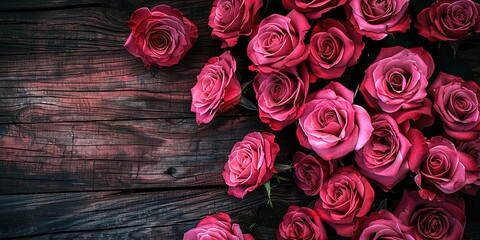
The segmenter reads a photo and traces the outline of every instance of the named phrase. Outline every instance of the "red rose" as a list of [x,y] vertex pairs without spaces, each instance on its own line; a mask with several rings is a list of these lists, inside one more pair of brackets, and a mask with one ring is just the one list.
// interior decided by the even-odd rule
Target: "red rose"
[[[476,182],[474,183],[475,185],[480,187],[480,138],[472,141],[462,142],[457,141],[456,144],[457,150],[465,153],[472,157],[475,161],[476,162],[479,175]],[[479,188],[475,187],[471,189],[466,189],[468,194],[475,195],[478,189]]]
[[341,77],[347,67],[355,65],[365,45],[362,41],[362,36],[354,30],[348,22],[344,21],[341,22],[333,19],[326,19],[324,20],[319,20],[313,29],[310,39],[310,52],[308,59],[313,72],[317,76],[324,79],[332,79]]
[[308,47],[304,44],[305,34],[309,31],[310,26],[305,16],[293,9],[287,16],[274,14],[262,20],[247,47],[247,55],[253,63],[250,69],[266,73],[277,72],[283,68],[296,66],[307,58],[308,54]]
[[464,201],[461,199],[457,199],[449,197],[441,201],[424,199],[416,192],[405,192],[402,199],[393,212],[403,223],[413,227],[416,236],[415,239],[457,240],[461,240],[464,233],[464,229],[466,222]]
[[178,63],[192,47],[198,37],[198,32],[197,27],[193,23],[183,16],[179,10],[166,5],[158,5],[150,10],[145,7],[140,8],[133,12],[130,19],[127,24],[132,30],[124,46],[131,54],[142,59],[146,68],[149,69],[152,64],[158,66],[171,66]]
[[232,195],[238,198],[243,198],[247,193],[252,191],[261,185],[265,183],[277,172],[274,166],[275,159],[280,149],[278,144],[274,143],[275,135],[266,132],[262,133],[258,132],[253,132],[246,135],[242,141],[236,143],[228,157],[228,161],[225,165],[222,175],[225,182],[229,187],[228,194]]
[[240,35],[249,36],[252,32],[252,30],[259,16],[259,11],[263,4],[263,0],[215,0],[211,12],[210,12],[208,25],[214,30],[211,32],[212,37],[220,39],[222,42],[222,48],[231,47],[236,45]]
[[409,129],[408,136],[404,135],[393,118],[386,114],[372,116],[372,125],[374,130],[370,139],[363,148],[355,152],[355,160],[360,169],[362,174],[368,178],[373,180],[388,189],[392,189],[394,185],[401,181],[409,170],[408,160],[411,155],[416,155],[413,157],[418,157],[422,152],[426,152],[427,145],[421,132],[413,128]]
[[429,89],[429,93],[433,96],[434,102],[434,108],[442,121],[445,132],[450,136],[461,141],[468,141],[478,139],[480,136],[480,86],[473,81],[466,81],[460,78],[442,72],[441,71]]
[[312,19],[317,19],[321,17],[323,13],[325,13],[335,8],[345,4],[346,0],[307,0],[309,1],[303,0],[282,0],[283,5],[286,9],[290,10],[294,9],[300,12],[305,14],[307,18]]
[[473,158],[462,152],[457,151],[453,143],[447,139],[439,136],[436,136],[427,141],[428,147],[428,154],[420,161],[416,160],[409,163],[411,171],[417,174],[415,177],[415,181],[421,189],[420,194],[425,198],[433,199],[437,193],[425,186],[433,186],[442,192],[447,194],[451,194],[460,190],[469,184],[471,184],[477,181],[479,175],[476,163]]
[[278,229],[276,233],[277,239],[282,240],[300,239],[305,240],[326,240],[327,236],[325,230],[318,214],[313,210],[309,208],[303,207],[294,206],[290,206],[284,216],[282,221],[279,225]]
[[262,73],[258,73],[254,80],[253,85],[258,103],[259,115],[262,122],[269,124],[272,130],[278,131],[283,129],[286,126],[292,123],[302,115],[305,106],[304,104],[308,91],[309,81],[311,77],[309,72],[306,67],[303,66],[299,68],[300,74],[295,67],[286,68],[278,72],[273,72],[268,74]]
[[319,214],[321,219],[335,229],[338,235],[346,237],[351,237],[356,229],[358,224],[358,218],[364,216],[368,213],[373,202],[375,193],[368,180],[364,177],[352,166],[345,166],[337,169],[324,184],[320,192],[320,198],[316,203],[314,208]]
[[421,128],[433,124],[432,102],[427,97],[427,93],[426,88],[428,84],[427,80],[432,74],[434,70],[434,63],[430,54],[421,48],[406,49],[398,46],[389,48],[382,48],[380,54],[372,64],[367,69],[362,83],[359,89],[368,104],[373,110],[385,112],[391,115],[400,124],[405,123],[409,120],[414,121],[416,127]]
[[380,40],[384,38],[389,34],[399,32],[405,32],[410,26],[411,21],[408,12],[409,0],[385,0],[381,1],[363,0],[350,0],[350,2],[345,5],[345,9],[347,17],[359,33],[374,40]]
[[359,150],[366,144],[370,137],[373,130],[370,117],[362,106],[353,105],[353,92],[346,88],[341,84],[337,82],[331,82],[326,87],[321,90],[308,95],[304,113],[300,118],[296,134],[301,145],[307,148],[312,149],[322,158],[326,160],[333,160],[341,158],[354,150]]
[[294,162],[295,174],[295,181],[298,187],[304,191],[307,196],[314,196],[318,195],[325,179],[327,179],[337,166],[337,164],[333,161],[326,161],[318,157],[311,155],[307,155],[302,152],[296,152],[293,157]]
[[418,22],[414,25],[418,29],[418,33],[433,42],[440,41],[454,41],[465,37],[474,32],[480,32],[480,18],[479,14],[480,10],[480,4],[470,0],[438,0],[429,7],[424,9],[417,15]]
[[213,57],[207,61],[199,75],[197,75],[197,83],[191,90],[192,100],[191,111],[196,113],[196,120],[199,125],[202,123],[209,123],[213,118],[216,115],[231,109],[240,102],[241,94],[241,86],[236,74],[236,62],[229,50],[217,57]]
[[407,224],[403,223],[393,214],[385,210],[381,210],[378,212],[374,212],[370,214],[370,216],[363,221],[360,221],[359,227],[355,235],[354,239],[363,240],[385,239],[408,240],[414,240],[415,236],[413,228]]
[[208,216],[203,219],[198,223],[197,227],[190,230],[185,233],[183,239],[185,240],[218,239],[218,240],[223,239],[251,240],[255,240],[254,239],[251,234],[243,234],[239,225],[232,222],[230,216],[226,213],[221,212],[214,215]]

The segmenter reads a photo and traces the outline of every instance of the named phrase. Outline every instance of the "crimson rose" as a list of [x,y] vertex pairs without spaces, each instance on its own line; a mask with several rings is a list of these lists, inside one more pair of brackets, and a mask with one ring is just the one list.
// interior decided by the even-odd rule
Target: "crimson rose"
[[198,37],[198,31],[196,25],[183,16],[179,10],[166,5],[158,5],[150,10],[145,7],[140,8],[133,12],[130,19],[127,24],[132,30],[124,46],[131,54],[142,59],[146,68],[149,69],[152,64],[158,66],[171,66],[178,63],[192,47]]
[[286,9],[290,10],[294,9],[300,12],[305,14],[307,18],[312,19],[317,19],[321,17],[323,13],[325,13],[335,8],[345,4],[346,0],[282,0],[283,5]]
[[301,240],[326,240],[327,236],[325,230],[318,214],[313,210],[309,208],[303,207],[294,206],[290,206],[284,216],[282,221],[279,225],[276,235],[278,240],[292,240],[296,239]]
[[232,222],[230,216],[226,213],[221,212],[214,215],[208,216],[203,219],[198,223],[197,227],[190,230],[185,233],[183,239],[186,240],[192,240],[213,239],[220,240],[225,239],[248,240],[255,240],[251,234],[243,234],[239,225]]
[[318,195],[325,179],[327,179],[337,166],[337,164],[333,161],[326,161],[317,156],[307,155],[302,152],[296,152],[293,157],[294,162],[295,174],[295,181],[298,187],[304,191],[307,196],[313,196]]
[[354,239],[363,240],[390,239],[401,240],[415,240],[415,235],[412,227],[407,224],[403,223],[393,214],[385,210],[381,210],[378,212],[374,212],[369,215],[369,217],[360,222],[359,227],[356,232]]

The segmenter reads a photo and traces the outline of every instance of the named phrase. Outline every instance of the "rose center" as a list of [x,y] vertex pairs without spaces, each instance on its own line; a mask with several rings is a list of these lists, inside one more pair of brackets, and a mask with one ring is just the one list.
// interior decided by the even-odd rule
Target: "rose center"
[[170,41],[170,35],[167,31],[163,30],[160,30],[150,35],[149,41],[150,45],[151,46],[155,49],[163,51],[168,48]]
[[326,62],[330,64],[335,62],[336,61],[338,57],[339,49],[341,49],[343,44],[334,37],[335,36],[328,35],[320,41],[318,48],[320,58]]

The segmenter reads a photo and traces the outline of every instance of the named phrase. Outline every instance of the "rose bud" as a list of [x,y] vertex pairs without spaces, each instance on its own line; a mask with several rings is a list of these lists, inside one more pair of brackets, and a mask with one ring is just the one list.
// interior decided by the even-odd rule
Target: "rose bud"
[[214,215],[208,216],[201,220],[198,224],[196,228],[191,229],[184,234],[183,240],[190,240],[213,239],[226,239],[249,240],[255,240],[251,234],[243,234],[239,225],[235,223],[233,223],[230,217],[227,213],[220,212]]
[[246,135],[242,141],[236,143],[228,157],[228,160],[224,167],[222,175],[225,182],[229,187],[228,194],[238,198],[242,198],[249,192],[251,192],[259,186],[265,183],[277,172],[274,166],[276,157],[280,149],[279,145],[274,143],[275,135],[265,132],[253,132]]
[[315,19],[319,19],[322,15],[322,14],[327,12],[346,3],[346,0],[308,0],[310,1],[302,0],[282,0],[283,5],[286,9],[290,10],[294,9],[300,12],[305,14],[307,18],[314,20]]
[[213,38],[221,39],[222,43],[221,48],[233,47],[237,44],[239,36],[249,36],[252,32],[252,30],[255,25],[261,11],[259,11],[263,4],[263,0],[215,0],[212,9],[210,13],[208,25],[213,29],[211,34]]
[[358,228],[353,239],[364,240],[386,239],[407,240],[415,240],[415,236],[413,228],[407,224],[403,223],[394,215],[392,213],[385,210],[380,210],[379,212],[375,212],[371,213],[369,217],[361,220]]
[[296,152],[293,157],[294,162],[295,176],[295,182],[298,187],[304,191],[307,196],[315,196],[319,194],[324,182],[336,168],[338,164],[334,161],[326,161],[317,156],[307,155],[302,152]]
[[150,10],[145,7],[140,8],[133,12],[130,19],[127,24],[132,30],[124,46],[131,54],[142,59],[146,68],[149,69],[152,64],[161,67],[167,67],[177,64],[186,54],[192,47],[198,37],[198,31],[196,25],[186,18],[183,15],[179,10],[166,5],[158,5]]
[[291,240],[295,239],[310,240],[326,240],[327,236],[325,230],[318,214],[313,210],[309,208],[303,207],[294,206],[290,206],[286,213],[283,217],[282,221],[279,225],[276,235],[278,240]]
[[480,32],[480,18],[479,14],[480,10],[480,4],[470,0],[438,0],[433,2],[431,6],[424,9],[416,16],[418,20],[415,25],[415,27],[418,31],[418,33],[432,42],[443,41],[455,41],[466,37],[470,35],[474,32]]

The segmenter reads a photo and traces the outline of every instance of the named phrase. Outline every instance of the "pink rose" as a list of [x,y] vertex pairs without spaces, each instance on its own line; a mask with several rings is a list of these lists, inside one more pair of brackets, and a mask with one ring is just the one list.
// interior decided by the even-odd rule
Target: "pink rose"
[[[415,181],[420,188],[421,188],[420,193],[422,197],[432,199],[437,195],[437,192],[431,189],[432,186],[446,194],[451,194],[457,192],[466,186],[477,181],[479,175],[476,163],[473,158],[462,152],[457,151],[453,143],[447,139],[440,136],[436,136],[427,141],[428,149],[427,155],[421,160],[410,161],[409,166],[412,172],[416,173]],[[442,199],[444,197],[440,195]]]
[[300,12],[305,14],[307,18],[314,20],[315,19],[319,19],[322,15],[322,14],[327,12],[335,8],[345,4],[346,0],[282,0],[283,5],[286,9],[290,10],[294,9]]
[[284,216],[282,221],[279,225],[278,229],[276,233],[277,239],[282,240],[302,239],[303,240],[326,240],[327,236],[325,230],[318,214],[313,210],[309,208],[303,207],[294,206],[290,206]]
[[461,240],[464,233],[464,229],[466,222],[464,200],[448,197],[444,201],[423,199],[417,192],[405,192],[402,199],[393,212],[404,224],[414,227],[415,239],[457,240]]
[[265,73],[277,72],[284,68],[296,66],[307,58],[308,54],[308,48],[304,42],[306,33],[310,30],[310,26],[305,16],[293,9],[287,16],[274,14],[262,20],[247,47],[247,55],[254,64],[250,67],[251,71],[256,70]]
[[355,65],[365,45],[362,41],[362,36],[354,30],[348,22],[344,21],[341,22],[333,19],[326,19],[324,20],[319,20],[313,29],[310,39],[310,52],[308,59],[313,72],[317,76],[324,79],[332,79],[341,77],[347,67]]
[[480,86],[473,81],[466,81],[460,78],[441,72],[440,72],[436,79],[430,87],[428,92],[433,96],[434,102],[434,108],[442,121],[445,132],[450,136],[461,141],[468,141],[478,139],[480,136]]
[[241,86],[236,74],[236,62],[229,50],[217,57],[210,58],[204,66],[199,75],[197,75],[197,83],[191,90],[192,98],[191,111],[196,113],[196,118],[197,124],[205,123],[209,123],[213,118],[216,115],[231,109],[240,102],[241,94]]
[[355,160],[360,169],[362,174],[368,178],[373,180],[388,189],[392,189],[397,183],[404,179],[406,174],[409,170],[408,161],[409,157],[418,157],[427,151],[427,147],[425,139],[421,132],[413,128],[409,129],[408,136],[404,135],[393,118],[386,114],[372,116],[372,125],[374,130],[370,139],[363,148],[355,152]]
[[278,131],[283,129],[286,126],[292,123],[301,116],[304,110],[305,104],[304,104],[308,91],[309,82],[311,75],[305,66],[303,66],[298,69],[294,67],[286,68],[278,72],[273,72],[268,74],[262,73],[258,73],[254,80],[253,85],[258,103],[259,115],[262,122],[269,124],[272,130]]
[[418,33],[433,42],[440,41],[452,41],[460,39],[470,35],[471,33],[480,31],[480,18],[479,14],[480,10],[480,4],[470,0],[438,0],[429,7],[424,9],[417,15],[418,22],[414,25],[418,29]]
[[319,214],[321,219],[335,229],[338,235],[345,237],[351,237],[356,229],[358,224],[358,218],[364,216],[368,213],[373,202],[375,193],[368,180],[364,177],[352,166],[346,166],[336,169],[329,179],[324,183],[320,192],[320,197],[315,204],[314,208]]
[[336,169],[337,165],[334,161],[326,161],[318,157],[311,155],[307,155],[302,152],[296,152],[293,157],[294,162],[295,174],[295,181],[298,187],[304,191],[307,196],[315,196],[319,194],[321,189],[323,185],[324,180],[328,178],[332,172]]
[[225,165],[222,175],[225,182],[229,187],[228,194],[242,199],[247,193],[252,191],[261,185],[265,183],[277,172],[274,166],[276,157],[280,149],[279,145],[274,143],[275,135],[265,132],[253,132],[246,135],[242,141],[236,143],[228,157],[228,161]]
[[370,117],[362,106],[353,105],[353,92],[346,88],[341,84],[337,82],[331,82],[323,89],[308,95],[304,114],[300,117],[296,133],[301,145],[309,149],[313,149],[320,157],[326,160],[333,160],[341,158],[354,150],[359,150],[367,143],[373,130]]
[[434,68],[434,63],[430,54],[421,48],[406,49],[398,46],[389,48],[382,48],[380,54],[372,64],[367,69],[362,83],[359,89],[368,104],[373,110],[385,112],[391,115],[400,124],[404,123],[408,124],[408,120],[414,121],[416,127],[421,128],[432,125],[433,121],[432,104],[430,100],[426,98],[427,94],[426,88],[428,84],[427,79],[433,74]]
[[381,40],[389,34],[399,32],[404,33],[410,26],[410,17],[408,13],[409,0],[385,0],[381,1],[363,0],[350,0],[350,2],[345,5],[345,9],[347,17],[359,33],[374,40]]
[[381,210],[378,212],[374,212],[367,218],[359,224],[359,228],[356,232],[354,239],[363,240],[385,239],[408,240],[416,240],[413,228],[407,224],[403,223],[393,214],[385,210]]
[[152,64],[161,67],[171,66],[178,63],[192,47],[198,37],[198,31],[196,25],[183,16],[179,10],[166,5],[158,5],[150,10],[145,7],[140,8],[133,12],[130,19],[127,24],[132,30],[124,46],[131,54],[142,59],[146,68],[149,69]]
[[226,213],[221,212],[214,215],[208,216],[203,219],[198,223],[197,227],[190,230],[185,233],[183,239],[184,240],[219,239],[217,240],[226,239],[249,240],[255,240],[251,234],[243,234],[239,225],[232,222],[230,216]]
[[236,45],[240,35],[248,36],[251,34],[254,27],[259,16],[260,11],[259,11],[263,4],[263,0],[215,0],[212,9],[210,13],[208,25],[214,30],[211,32],[212,37],[222,40],[222,48],[231,47]]

